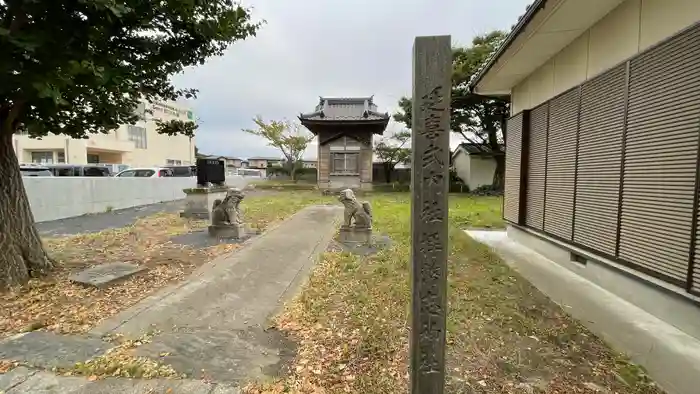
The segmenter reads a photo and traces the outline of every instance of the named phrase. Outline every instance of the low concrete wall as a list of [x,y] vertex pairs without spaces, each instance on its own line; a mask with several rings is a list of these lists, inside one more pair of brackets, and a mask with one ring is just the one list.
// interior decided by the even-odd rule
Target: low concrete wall
[[[700,299],[688,294],[682,294],[681,290],[656,279],[634,271],[609,260],[574,247],[568,246],[561,242],[512,226],[508,226],[507,233],[509,238],[535,251],[550,260],[590,281],[668,323],[700,341]],[[578,255],[582,262],[573,261],[572,252]]]
[[[36,223],[95,213],[105,212],[114,209],[120,209],[169,201],[184,199],[185,195],[183,189],[196,186],[196,178],[175,177],[169,178],[122,178],[100,177],[24,177],[23,179]],[[244,188],[247,184],[249,179],[239,176],[227,177],[227,184],[233,187]]]

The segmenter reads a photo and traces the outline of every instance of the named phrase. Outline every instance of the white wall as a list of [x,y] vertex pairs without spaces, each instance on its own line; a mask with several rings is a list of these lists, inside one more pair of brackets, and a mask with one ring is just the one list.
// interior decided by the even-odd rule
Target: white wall
[[493,185],[493,178],[496,167],[496,162],[493,158],[476,155],[470,155],[460,151],[453,159],[453,165],[458,176],[464,184],[468,186],[471,191],[481,186],[489,185]]
[[531,109],[555,96],[596,76],[616,65],[686,28],[700,20],[700,0],[626,0],[615,9],[512,89],[512,100],[511,113],[515,114],[525,109]]
[[484,157],[477,155],[470,155],[470,175],[468,183],[470,190],[473,190],[479,187],[493,184],[493,179],[496,168],[496,160],[490,157]]
[[454,157],[452,163],[453,166],[457,175],[462,181],[466,185],[468,185],[470,176],[470,163],[471,161],[469,155],[461,148],[457,148],[459,149],[458,153]]
[[[160,178],[122,178],[100,177],[22,177],[36,223],[89,214],[105,212],[111,209],[120,209],[169,201],[184,199],[185,195],[182,189],[196,187],[196,178],[184,177]],[[244,188],[249,180],[239,176],[227,177],[227,184],[233,187]]]

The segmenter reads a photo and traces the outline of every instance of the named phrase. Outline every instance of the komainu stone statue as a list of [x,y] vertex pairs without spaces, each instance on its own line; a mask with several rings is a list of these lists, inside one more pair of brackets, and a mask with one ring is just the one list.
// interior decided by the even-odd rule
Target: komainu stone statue
[[347,228],[351,227],[358,229],[371,229],[372,219],[371,205],[367,201],[360,203],[355,196],[353,191],[350,189],[345,189],[340,192],[339,201],[345,206],[344,219],[344,223],[343,227]]
[[209,226],[209,235],[222,238],[239,238],[243,236],[244,228],[240,208],[240,204],[244,197],[243,193],[240,189],[234,188],[230,188],[227,192],[223,200],[218,199],[214,201],[211,217],[211,226]]
[[240,189],[232,188],[227,191],[225,198],[222,200],[218,199],[214,201],[212,212],[212,225],[222,225],[241,224],[242,220],[239,207],[240,203],[244,198],[243,192]]

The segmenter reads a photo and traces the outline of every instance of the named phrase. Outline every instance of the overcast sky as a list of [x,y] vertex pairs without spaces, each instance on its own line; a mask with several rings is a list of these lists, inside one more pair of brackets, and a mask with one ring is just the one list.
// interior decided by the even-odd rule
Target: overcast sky
[[[174,78],[178,86],[200,89],[198,98],[188,104],[194,111],[200,123],[195,143],[202,153],[243,157],[260,156],[280,156],[278,151],[268,146],[265,141],[240,130],[253,127],[252,117],[260,115],[267,119],[295,119],[300,112],[311,112],[321,96],[374,96],[380,112],[395,113],[400,96],[411,94],[411,53],[414,36],[451,34],[453,45],[467,45],[473,36],[497,29],[508,29],[525,10],[528,0],[309,0],[293,1],[271,0],[244,0],[244,5],[254,7],[254,19],[263,19],[267,21],[256,37],[233,44],[224,56],[210,59],[207,63]],[[316,158],[316,148],[315,144],[308,148],[304,158]],[[396,130],[402,126],[391,122],[387,131]]]

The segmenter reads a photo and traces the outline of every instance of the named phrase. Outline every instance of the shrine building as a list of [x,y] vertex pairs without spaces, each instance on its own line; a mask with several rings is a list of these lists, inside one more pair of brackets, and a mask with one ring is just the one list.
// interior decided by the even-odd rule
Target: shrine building
[[391,115],[387,113],[379,113],[372,97],[338,98],[321,97],[313,113],[300,114],[299,119],[303,125],[318,137],[317,167],[318,171],[318,185],[320,189],[340,190],[346,188],[369,190],[372,186],[373,138],[375,134],[382,135],[387,126]]

